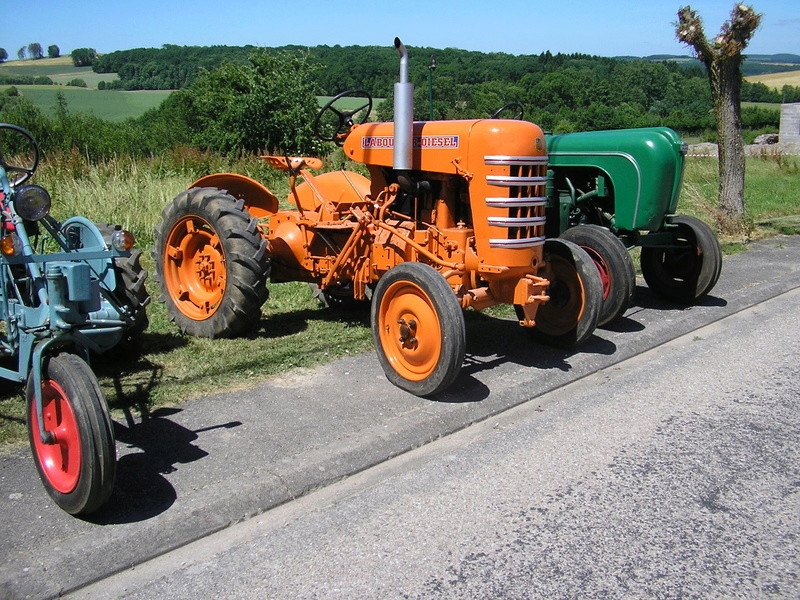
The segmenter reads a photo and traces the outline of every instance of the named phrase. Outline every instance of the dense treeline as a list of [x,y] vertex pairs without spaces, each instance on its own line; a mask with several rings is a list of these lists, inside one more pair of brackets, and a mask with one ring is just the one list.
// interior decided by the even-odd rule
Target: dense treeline
[[[263,49],[217,46],[208,48],[169,46],[159,49],[142,49],[111,53],[95,60],[95,71],[120,73],[122,86],[179,88],[161,106],[136,119],[113,124],[90,115],[70,112],[62,95],[53,117],[48,117],[21,96],[0,96],[0,120],[19,124],[33,131],[47,152],[69,151],[74,147],[90,159],[124,153],[139,156],[162,153],[182,144],[225,153],[281,152],[307,154],[326,151],[309,131],[317,109],[317,95],[332,95],[346,89],[361,89],[377,98],[388,98],[378,108],[377,119],[392,119],[391,95],[400,60],[392,47],[332,47]],[[707,77],[699,67],[682,67],[671,61],[628,60],[548,53],[526,56],[447,49],[411,48],[410,78],[416,85],[415,118],[422,119],[486,118],[506,104],[516,102],[524,107],[524,118],[554,132],[665,125],[713,141],[714,120]],[[749,135],[764,128],[777,129],[778,113],[758,108],[744,108],[741,120]],[[773,100],[760,84],[747,85],[745,99]],[[796,94],[799,90],[787,86],[782,94]],[[429,101],[429,80],[432,84],[432,105]]]
[[186,88],[204,71],[211,71],[225,63],[246,64],[250,55],[258,49],[252,46],[235,47],[227,46],[213,46],[205,47],[166,45],[161,48],[142,48],[108,53],[95,59],[92,64],[93,70],[98,73],[117,73],[120,79],[106,84],[105,89],[146,90],[164,90]]
[[[700,67],[669,61],[603,58],[580,54],[513,55],[504,53],[487,53],[448,48],[411,47],[410,78],[417,86],[416,117],[443,119],[485,117],[510,101],[523,104],[526,117],[549,130],[560,131],[665,125],[692,135],[715,129],[706,75]],[[169,45],[159,49],[138,49],[114,52],[98,58],[92,67],[98,72],[116,72],[121,79],[105,86],[126,89],[176,89],[189,87],[197,78],[223,64],[245,64],[255,48],[226,46],[192,47]],[[291,46],[264,49],[265,54],[301,57],[309,64],[319,67],[309,75],[321,94],[332,95],[347,89],[361,89],[378,98],[391,97],[399,66],[395,48],[388,46]],[[782,93],[768,90],[763,84],[744,84],[743,100],[778,102],[800,98],[800,88],[786,86]],[[777,127],[777,114],[757,109],[746,109],[743,119],[747,128]],[[386,102],[379,118],[390,118],[391,102]],[[433,108],[428,103],[428,79],[433,83]]]
[[758,82],[753,83],[743,80],[741,93],[743,101],[754,102],[785,103],[789,103],[800,102],[800,87],[797,86],[785,85],[779,90],[769,87],[762,83]]

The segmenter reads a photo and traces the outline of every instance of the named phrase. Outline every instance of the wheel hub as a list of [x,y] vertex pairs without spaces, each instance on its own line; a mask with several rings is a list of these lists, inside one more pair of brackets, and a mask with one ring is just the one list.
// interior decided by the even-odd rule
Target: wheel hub
[[407,323],[405,319],[402,318],[397,321],[400,326],[400,336],[399,341],[404,348],[413,349],[417,347],[418,341],[416,337],[417,324],[415,320],[411,318]]

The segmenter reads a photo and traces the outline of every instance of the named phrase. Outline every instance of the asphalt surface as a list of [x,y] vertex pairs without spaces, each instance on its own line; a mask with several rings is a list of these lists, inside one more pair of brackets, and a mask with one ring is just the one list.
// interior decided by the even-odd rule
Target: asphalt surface
[[800,507],[800,321],[785,316],[800,313],[800,289],[796,289],[543,395],[534,400],[280,507],[68,595],[69,600],[187,600],[196,598],[328,600],[447,599],[519,600],[800,598],[800,558],[797,553]]
[[434,400],[419,399],[388,384],[373,354],[350,357],[314,370],[273,379],[246,391],[209,397],[156,413],[148,420],[132,427],[117,423],[119,463],[117,488],[108,507],[89,521],[72,518],[52,505],[41,486],[29,453],[20,452],[0,458],[0,535],[4,555],[0,571],[0,598],[48,598],[71,591],[200,539],[479,422],[698,329],[800,286],[800,237],[790,236],[751,245],[748,252],[725,258],[722,276],[710,296],[697,306],[682,309],[659,302],[645,287],[638,287],[634,305],[612,329],[599,329],[587,346],[572,354],[532,344],[516,324],[475,316],[469,319],[467,357],[462,374],[452,388]]

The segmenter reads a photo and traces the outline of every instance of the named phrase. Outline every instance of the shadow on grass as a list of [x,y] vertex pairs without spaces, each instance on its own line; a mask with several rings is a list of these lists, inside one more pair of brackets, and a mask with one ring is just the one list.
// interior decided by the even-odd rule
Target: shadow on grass
[[265,338],[277,338],[286,337],[300,333],[306,330],[310,321],[317,321],[336,322],[351,326],[370,327],[370,313],[369,304],[350,307],[349,305],[322,309],[303,309],[295,311],[283,312],[262,317],[256,328],[244,337],[248,339]]

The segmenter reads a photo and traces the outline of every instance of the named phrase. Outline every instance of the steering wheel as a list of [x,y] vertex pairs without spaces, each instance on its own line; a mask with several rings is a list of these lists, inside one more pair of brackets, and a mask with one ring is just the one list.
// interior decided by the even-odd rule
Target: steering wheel
[[[363,124],[367,120],[372,109],[373,103],[372,97],[364,90],[347,90],[335,96],[322,107],[316,117],[313,124],[313,131],[316,137],[323,141],[334,142],[338,145],[342,145],[344,136],[355,123],[354,116],[359,115],[357,124]],[[342,98],[351,98],[366,99],[365,103],[353,109],[345,110],[333,106]]]
[[[11,172],[22,173],[15,179],[9,178],[9,184],[13,187],[20,185],[32,177],[38,165],[40,157],[40,151],[37,143],[31,133],[21,127],[12,124],[0,123],[0,137],[7,138],[2,134],[3,130],[7,130],[23,137],[27,146],[25,154],[30,158],[30,164],[27,166],[20,166],[8,163],[2,148],[4,139],[0,139],[0,168],[4,169],[7,174]],[[14,143],[12,147],[17,146]]]
[[495,120],[501,114],[505,111],[515,111],[514,114],[513,119],[517,120],[521,120],[524,114],[524,110],[522,104],[518,102],[511,102],[506,104],[493,113],[490,118]]

